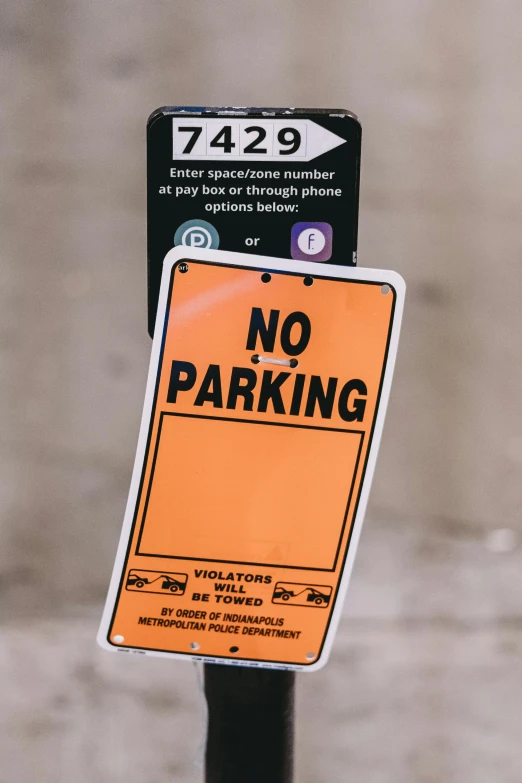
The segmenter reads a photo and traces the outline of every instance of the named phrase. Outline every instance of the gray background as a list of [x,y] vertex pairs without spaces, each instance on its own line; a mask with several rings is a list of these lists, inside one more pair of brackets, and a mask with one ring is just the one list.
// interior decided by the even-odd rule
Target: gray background
[[150,345],[146,330],[145,263],[145,121],[150,110],[167,103],[349,107],[359,115],[364,127],[359,263],[396,269],[409,281],[405,324],[394,389],[369,510],[345,612],[330,665],[319,673],[298,677],[297,783],[463,783],[518,783],[522,778],[522,556],[518,544],[522,528],[521,318],[522,67],[522,17],[519,0],[493,0],[255,1],[5,0],[1,10],[0,39],[2,239],[0,329],[1,351],[1,494],[0,783],[186,783],[203,779],[200,760],[205,714],[195,670],[190,664],[110,655],[96,648],[94,638],[120,529],[137,436]]

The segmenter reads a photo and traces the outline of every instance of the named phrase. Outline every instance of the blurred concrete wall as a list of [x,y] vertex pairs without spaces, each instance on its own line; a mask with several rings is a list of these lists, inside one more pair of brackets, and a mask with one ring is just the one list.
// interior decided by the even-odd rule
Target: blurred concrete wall
[[0,743],[2,783],[159,783],[200,781],[204,708],[191,665],[109,656],[95,648],[94,637],[122,520],[137,435],[150,345],[146,330],[145,267],[145,122],[150,110],[165,104],[341,106],[354,110],[363,122],[360,264],[396,268],[409,282],[406,319],[393,396],[360,553],[332,663],[322,672],[299,679],[298,783],[365,781],[369,783],[518,783],[522,778],[522,660],[521,472],[522,468],[521,210],[522,198],[522,17],[517,0],[354,2],[242,1],[5,0],[0,13],[1,164],[2,219],[0,279],[2,527],[0,554],[2,696]]

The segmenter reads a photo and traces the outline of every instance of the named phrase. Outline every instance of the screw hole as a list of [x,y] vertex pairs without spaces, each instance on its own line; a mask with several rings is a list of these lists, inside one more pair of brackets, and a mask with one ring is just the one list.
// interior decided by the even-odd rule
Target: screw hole
[[239,647],[235,646],[230,647],[230,653],[235,653],[239,651]]
[[268,273],[263,273],[261,277],[261,279],[263,283],[267,283],[271,281],[271,275]]
[[124,640],[124,636],[122,635],[116,635],[114,636],[113,637],[113,641],[119,644],[120,642],[121,644]]
[[199,643],[195,642],[191,642],[189,646],[191,650],[198,650],[200,646]]
[[389,285],[385,284],[381,286],[381,292],[383,295],[387,295],[390,291],[391,290]]
[[251,359],[251,362],[255,364],[259,364],[260,363],[260,359],[259,355],[255,354],[254,354]]
[[304,285],[307,286],[312,286],[314,282],[313,278],[310,276],[306,276],[303,280]]
[[307,660],[313,660],[316,656],[317,655],[313,652],[308,652],[305,657],[306,657]]

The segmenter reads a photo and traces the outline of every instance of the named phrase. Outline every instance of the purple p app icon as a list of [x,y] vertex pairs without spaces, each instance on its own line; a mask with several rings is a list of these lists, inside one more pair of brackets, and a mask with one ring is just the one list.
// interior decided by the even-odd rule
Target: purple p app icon
[[315,261],[326,261],[330,259],[332,254],[332,239],[333,233],[331,225],[325,222],[299,222],[293,225],[291,233],[291,257],[296,260]]

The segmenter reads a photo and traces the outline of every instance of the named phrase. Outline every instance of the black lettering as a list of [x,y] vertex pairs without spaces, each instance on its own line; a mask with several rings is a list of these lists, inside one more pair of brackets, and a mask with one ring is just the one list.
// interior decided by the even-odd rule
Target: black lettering
[[270,370],[264,370],[263,375],[257,411],[262,412],[267,412],[268,401],[272,401],[274,412],[280,414],[285,414],[285,410],[281,394],[280,388],[285,381],[290,377],[290,373],[286,372],[279,373],[274,380],[272,380],[273,372]]
[[352,407],[348,408],[350,393],[355,392],[361,395],[367,395],[367,388],[363,381],[358,379],[353,379],[344,385],[339,395],[338,406],[339,414],[343,420],[348,422],[355,421],[363,421],[366,404],[366,399],[356,398],[352,400]]
[[305,380],[306,375],[299,373],[295,377],[295,383],[292,398],[290,410],[290,415],[299,415],[302,399]]
[[[227,409],[235,409],[238,396],[242,396],[244,400],[243,410],[249,411],[253,411],[254,397],[252,391],[256,385],[257,381],[257,373],[252,369],[247,368],[233,367],[232,370],[228,397],[227,402]],[[247,382],[242,385],[241,381]]]
[[215,408],[223,408],[222,388],[221,384],[220,369],[219,365],[210,364],[204,378],[194,403],[195,406],[201,406],[206,402],[211,402]]
[[[302,353],[308,345],[311,334],[311,326],[310,319],[303,312],[297,311],[287,316],[282,326],[280,339],[282,349],[287,355],[296,356]],[[295,324],[299,324],[301,328],[301,333],[298,342],[293,344],[290,339],[292,328]]]
[[[172,365],[167,398],[167,403],[175,403],[177,399],[177,395],[178,391],[186,391],[191,389],[195,383],[197,374],[195,366],[192,363],[174,360]],[[182,372],[187,376],[181,379]]]
[[246,350],[256,350],[257,338],[259,336],[264,352],[273,352],[275,343],[278,322],[280,311],[271,309],[269,319],[268,326],[266,325],[263,313],[261,308],[253,307],[252,311],[247,340]]
[[329,378],[326,393],[323,388],[321,378],[315,375],[311,375],[307,401],[304,415],[307,417],[313,417],[315,409],[316,403],[318,404],[322,418],[331,418],[335,399],[335,395],[338,379],[336,378]]

